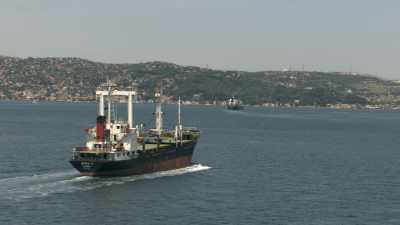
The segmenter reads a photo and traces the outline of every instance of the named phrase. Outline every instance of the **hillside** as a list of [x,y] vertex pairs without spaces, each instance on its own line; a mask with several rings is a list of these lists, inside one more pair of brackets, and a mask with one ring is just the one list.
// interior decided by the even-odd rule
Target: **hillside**
[[338,103],[353,103],[366,104],[367,100],[378,99],[384,94],[389,82],[372,76],[303,71],[267,71],[261,72],[225,71],[189,66],[180,66],[175,64],[162,62],[153,62],[133,64],[111,64],[95,62],[78,58],[17,58],[0,56],[0,99],[74,100],[93,100],[95,88],[109,78],[119,85],[130,86],[135,81],[141,94],[140,98],[144,100],[150,99],[158,82],[162,80],[164,92],[172,100],[179,96],[185,100],[203,103],[217,101],[222,101],[233,95],[237,96],[243,100],[246,104],[285,103],[305,105],[322,105]]

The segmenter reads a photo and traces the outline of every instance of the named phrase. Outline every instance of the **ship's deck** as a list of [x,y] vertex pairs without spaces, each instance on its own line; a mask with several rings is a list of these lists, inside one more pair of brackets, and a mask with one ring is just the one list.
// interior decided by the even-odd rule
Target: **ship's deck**
[[[165,143],[166,142],[158,144],[156,143],[146,143],[143,145],[138,144],[138,149],[136,150],[143,151],[151,151],[153,150],[166,148],[170,146],[174,146],[178,143],[174,141],[175,142]],[[127,151],[120,150],[122,151],[114,150],[110,150],[102,148],[97,148],[89,150],[90,149],[80,147],[76,147],[74,151],[76,153],[91,153],[91,154],[114,153],[127,152]],[[184,144],[192,142],[194,140],[182,140],[182,144]]]

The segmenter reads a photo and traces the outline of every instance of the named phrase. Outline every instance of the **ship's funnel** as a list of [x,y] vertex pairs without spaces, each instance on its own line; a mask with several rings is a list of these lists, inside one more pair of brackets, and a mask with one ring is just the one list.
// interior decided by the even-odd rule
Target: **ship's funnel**
[[96,122],[96,137],[97,141],[104,141],[105,139],[105,131],[106,117],[104,116],[98,116]]

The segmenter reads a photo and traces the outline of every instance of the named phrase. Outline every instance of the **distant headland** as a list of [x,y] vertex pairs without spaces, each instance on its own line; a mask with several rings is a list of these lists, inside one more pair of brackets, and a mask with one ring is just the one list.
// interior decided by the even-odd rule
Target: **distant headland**
[[132,64],[112,64],[95,62],[79,58],[66,57],[62,58],[21,58],[0,56],[0,99],[13,100],[81,101],[90,101],[95,99],[95,88],[109,78],[122,87],[128,87],[135,84],[140,92],[138,101],[151,101],[155,87],[162,80],[164,94],[168,101],[174,102],[179,95],[186,102],[196,104],[219,104],[232,96],[238,96],[244,104],[256,105],[317,106],[347,106],[383,105],[387,104],[396,105],[400,102],[400,83],[396,81],[389,81],[366,74],[311,71],[266,71],[254,72],[217,70],[192,66],[182,66],[165,62],[152,62]]

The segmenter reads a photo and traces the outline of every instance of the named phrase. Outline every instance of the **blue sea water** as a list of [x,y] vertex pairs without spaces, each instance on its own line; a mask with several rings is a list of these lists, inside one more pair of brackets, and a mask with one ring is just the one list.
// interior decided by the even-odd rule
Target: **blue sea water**
[[[183,111],[184,123],[189,126],[196,126],[202,130],[202,136],[193,156],[194,165],[187,168],[144,175],[119,178],[101,178],[81,177],[68,163],[72,147],[83,144],[85,139],[84,128],[94,126],[96,109],[94,103],[59,103],[41,102],[34,104],[27,102],[0,102],[0,224],[36,224],[75,224],[111,224],[115,225],[136,224],[280,224],[303,225],[400,224],[400,125],[400,116],[398,112],[369,112],[325,109],[277,109],[249,107],[242,111],[229,111],[219,107],[201,106],[184,106]],[[152,127],[153,105],[137,104],[135,110],[136,121],[143,121],[147,126]],[[176,106],[168,105],[165,110],[167,126],[176,122]],[[125,114],[123,108],[118,108],[119,114]]]

